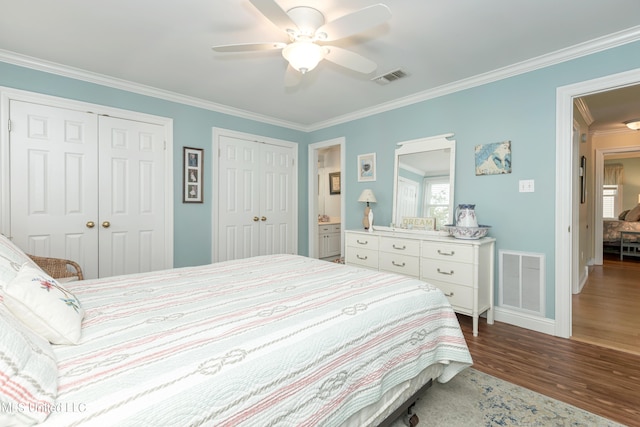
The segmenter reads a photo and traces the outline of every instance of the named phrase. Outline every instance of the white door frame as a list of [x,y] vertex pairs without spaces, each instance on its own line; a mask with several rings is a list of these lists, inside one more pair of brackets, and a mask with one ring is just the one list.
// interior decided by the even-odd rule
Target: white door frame
[[622,147],[615,147],[595,150],[595,189],[594,193],[595,209],[594,239],[595,249],[595,265],[603,265],[603,208],[602,204],[603,196],[604,174],[604,160],[605,154],[636,152],[640,152],[640,146],[626,146]]
[[219,205],[219,182],[217,174],[220,169],[219,166],[220,153],[219,140],[220,136],[225,136],[233,138],[265,143],[292,148],[293,152],[294,165],[292,183],[292,204],[293,211],[292,238],[293,252],[298,254],[298,155],[298,143],[289,141],[271,138],[264,136],[257,135],[235,131],[223,128],[212,127],[212,155],[210,159],[215,171],[212,175],[212,203],[211,258],[212,262],[218,262],[218,250],[217,233],[219,225],[219,217],[216,210]]
[[579,224],[575,222],[573,215],[575,201],[572,187],[579,165],[574,164],[573,157],[574,150],[572,134],[573,128],[573,98],[600,92],[632,85],[640,82],[640,69],[624,72],[557,88],[556,95],[556,188],[555,249],[555,335],[560,337],[569,338],[572,333],[572,291],[573,281],[579,279],[572,274],[573,253],[572,236],[573,230],[578,230]]
[[308,211],[309,215],[308,222],[308,256],[314,258],[318,258],[318,229],[316,226],[318,222],[317,214],[318,206],[318,199],[317,195],[318,183],[318,151],[324,148],[338,145],[340,149],[341,188],[340,195],[341,246],[341,256],[344,256],[344,227],[345,215],[346,173],[346,149],[344,136],[333,139],[310,144],[308,145]]
[[49,105],[54,107],[92,112],[98,115],[105,115],[159,125],[164,128],[165,151],[164,155],[165,165],[164,189],[165,193],[165,240],[164,263],[166,268],[173,268],[174,256],[174,225],[173,170],[173,119],[127,110],[47,95],[0,86],[0,232],[10,237],[10,199],[9,146],[9,101],[14,100]]

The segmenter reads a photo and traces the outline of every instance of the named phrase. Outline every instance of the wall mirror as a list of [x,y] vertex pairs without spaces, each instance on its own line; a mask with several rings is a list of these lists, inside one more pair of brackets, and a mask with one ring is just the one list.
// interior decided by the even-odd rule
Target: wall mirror
[[410,228],[404,218],[435,218],[435,230],[439,229],[446,224],[451,224],[454,216],[453,210],[455,167],[455,143],[452,133],[398,143],[398,147],[395,151],[393,213],[393,228]]

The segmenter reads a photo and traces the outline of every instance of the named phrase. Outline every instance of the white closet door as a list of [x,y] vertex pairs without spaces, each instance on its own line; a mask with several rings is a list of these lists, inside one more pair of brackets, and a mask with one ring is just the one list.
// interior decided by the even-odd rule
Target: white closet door
[[217,260],[221,261],[281,253],[294,253],[294,232],[293,228],[295,211],[293,192],[294,161],[292,148],[221,135],[219,139],[218,192],[218,201]]
[[112,117],[100,116],[99,121],[99,142],[100,146],[99,167],[99,227],[100,231],[99,248],[99,273],[101,277],[123,274],[152,271],[164,268],[165,228],[164,197],[164,131],[163,126]]
[[260,145],[254,142],[222,135],[219,141],[219,148],[220,152],[218,174],[219,203],[218,210],[219,219],[218,240],[218,261],[223,261],[251,257],[259,254],[260,232],[260,180],[259,176],[260,164]]
[[11,234],[15,243],[27,253],[71,259],[80,263],[87,277],[97,277],[97,251],[98,228],[89,226],[98,221],[97,168],[97,119],[94,114],[12,100],[10,104],[11,130],[10,134],[11,196]]
[[292,236],[292,227],[294,223],[292,203],[293,197],[293,189],[292,180],[294,163],[291,148],[267,144],[260,144],[262,161],[261,162],[260,197],[261,226],[260,255],[268,255],[280,253],[293,253]]

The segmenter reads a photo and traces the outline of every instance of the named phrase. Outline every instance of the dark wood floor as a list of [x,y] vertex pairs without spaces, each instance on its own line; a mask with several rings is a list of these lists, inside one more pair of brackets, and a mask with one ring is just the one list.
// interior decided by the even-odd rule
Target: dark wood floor
[[479,337],[473,337],[471,317],[459,315],[459,320],[473,358],[475,369],[583,409],[628,426],[640,426],[640,356],[575,340],[559,338],[499,322],[487,326],[486,319],[480,319]]

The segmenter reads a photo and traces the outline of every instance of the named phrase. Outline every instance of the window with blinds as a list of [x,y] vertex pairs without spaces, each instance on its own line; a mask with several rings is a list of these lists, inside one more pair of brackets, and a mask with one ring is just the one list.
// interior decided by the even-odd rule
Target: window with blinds
[[603,218],[617,218],[617,212],[620,212],[619,204],[620,205],[619,189],[619,185],[603,185]]

